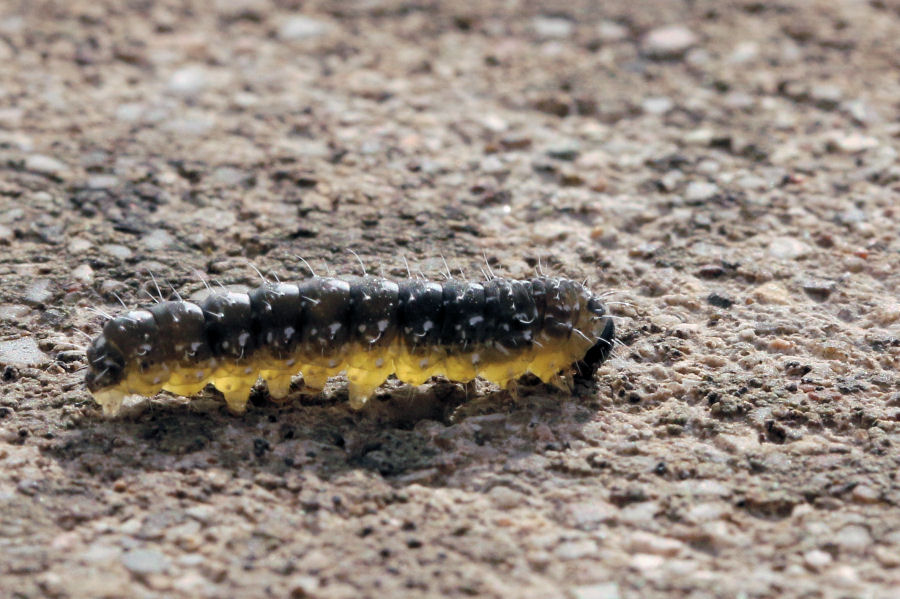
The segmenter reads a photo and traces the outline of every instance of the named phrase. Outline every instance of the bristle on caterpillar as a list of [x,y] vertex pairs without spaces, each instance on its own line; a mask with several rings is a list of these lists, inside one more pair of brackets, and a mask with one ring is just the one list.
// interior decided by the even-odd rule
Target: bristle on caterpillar
[[87,386],[106,414],[117,414],[126,395],[151,396],[162,390],[185,396],[195,395],[210,383],[222,392],[231,412],[244,412],[253,385],[262,377],[275,400],[287,396],[293,375],[302,374],[306,387],[321,390],[329,378],[346,372],[351,406],[358,409],[391,374],[407,384],[418,385],[437,375],[464,382],[480,377],[503,387],[529,372],[548,383],[560,381],[560,374],[573,371],[588,378],[612,351],[615,328],[603,302],[580,283],[565,279],[542,277],[526,280],[493,279],[480,283],[450,280],[439,283],[413,279],[396,282],[379,277],[313,277],[298,284],[267,283],[247,293],[213,292],[200,304],[183,301],[166,301],[110,319],[88,350]]

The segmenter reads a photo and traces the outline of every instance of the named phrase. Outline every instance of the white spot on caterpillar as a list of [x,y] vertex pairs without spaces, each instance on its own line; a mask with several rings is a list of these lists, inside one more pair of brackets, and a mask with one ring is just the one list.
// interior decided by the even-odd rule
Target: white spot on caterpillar
[[472,364],[477,364],[480,360],[480,355],[477,353],[473,353],[472,356],[471,360]]
[[242,332],[239,336],[238,341],[240,346],[242,347],[246,345],[250,337],[250,334],[246,332]]
[[361,324],[358,326],[358,330],[360,333],[364,333],[366,329],[366,325],[365,324]]
[[328,328],[333,338],[336,333],[342,326],[340,322],[335,322],[328,326]]
[[296,331],[293,326],[289,326],[284,329],[284,334],[286,339],[291,339]]
[[469,320],[469,324],[472,326],[476,325],[484,321],[484,320],[483,316],[479,315],[478,315],[471,317]]
[[424,322],[423,326],[423,330],[427,332],[427,331],[431,330],[434,326],[433,322],[429,320],[428,320]]
[[385,361],[384,359],[379,357],[375,362],[376,367],[380,368],[384,366]]
[[384,332],[387,328],[389,323],[388,321],[383,319],[383,320],[378,321],[377,325],[380,332]]

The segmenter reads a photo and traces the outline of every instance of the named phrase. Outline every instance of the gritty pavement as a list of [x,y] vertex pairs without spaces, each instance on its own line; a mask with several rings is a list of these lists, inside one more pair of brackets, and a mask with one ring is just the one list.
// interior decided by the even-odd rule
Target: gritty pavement
[[[535,2],[490,0],[452,2],[243,0],[185,1],[44,0],[3,2],[0,19],[0,597],[495,597],[585,599],[654,598],[894,598],[900,586],[900,119],[900,4],[896,0]],[[293,281],[309,275],[299,256],[320,272],[356,273],[355,250],[372,271],[405,278],[407,267],[440,278],[444,257],[459,276],[480,279],[485,257],[498,275],[527,278],[538,270],[581,280],[609,299],[623,342],[590,385],[568,395],[524,379],[517,397],[483,384],[472,390],[441,380],[413,390],[390,382],[362,412],[349,410],[340,380],[316,397],[297,392],[280,405],[258,392],[245,416],[231,416],[215,392],[192,401],[164,395],[131,404],[117,419],[105,419],[83,386],[84,348],[108,314],[153,301],[153,272],[164,292],[195,298],[209,284],[256,286],[258,274]]]

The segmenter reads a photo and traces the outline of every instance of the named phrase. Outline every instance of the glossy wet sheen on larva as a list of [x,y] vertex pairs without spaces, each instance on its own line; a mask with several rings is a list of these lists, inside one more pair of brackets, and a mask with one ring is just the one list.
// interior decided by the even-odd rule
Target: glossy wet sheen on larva
[[394,281],[368,276],[332,278],[314,277],[297,285],[282,283],[264,285],[247,293],[215,292],[199,305],[183,301],[162,303],[111,319],[88,351],[89,371],[85,382],[106,413],[115,414],[127,394],[152,395],[162,390],[185,396],[194,395],[210,383],[223,393],[231,411],[243,412],[253,384],[264,378],[273,399],[287,396],[292,377],[301,373],[306,387],[320,390],[330,377],[346,372],[351,405],[359,408],[390,375],[415,386],[438,374],[460,382],[480,377],[503,386],[530,371],[546,383],[575,366],[589,374],[609,355],[615,330],[602,302],[582,285],[571,280],[542,277],[523,281],[498,278],[479,283],[450,280],[441,283],[417,280]]

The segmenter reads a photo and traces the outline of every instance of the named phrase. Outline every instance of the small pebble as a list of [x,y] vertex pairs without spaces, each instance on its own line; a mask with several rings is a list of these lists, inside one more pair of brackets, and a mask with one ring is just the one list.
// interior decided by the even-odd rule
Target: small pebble
[[876,308],[873,314],[874,321],[883,326],[888,326],[900,320],[900,302],[889,302]]
[[714,306],[725,309],[729,309],[735,302],[734,298],[723,292],[712,292],[707,298],[708,303]]
[[771,351],[778,352],[789,352],[794,349],[794,344],[789,340],[781,338],[777,338],[769,341],[768,347]]
[[728,62],[732,64],[744,64],[753,61],[759,54],[759,46],[756,42],[750,41],[745,41],[737,44],[728,59]]
[[180,95],[191,96],[201,93],[208,84],[208,75],[206,69],[197,65],[192,65],[178,69],[171,75],[167,84],[169,91]]
[[569,237],[572,232],[572,228],[559,222],[555,223],[548,222],[542,224],[534,229],[533,238],[540,243],[544,244],[561,241]]
[[828,572],[828,576],[835,584],[846,587],[857,587],[859,583],[859,572],[854,566],[847,564],[835,564]]
[[278,38],[284,41],[302,41],[309,40],[324,35],[331,29],[331,25],[325,21],[300,15],[290,17],[281,24],[278,29]]
[[125,246],[118,244],[104,244],[100,249],[105,253],[113,257],[123,261],[131,258],[133,254],[132,250]]
[[608,503],[600,501],[591,501],[589,502],[579,502],[569,505],[567,509],[568,513],[568,520],[576,527],[583,530],[591,530],[597,528],[601,523],[614,521],[619,508]]
[[656,115],[662,115],[668,112],[674,108],[674,102],[669,97],[663,96],[656,96],[643,99],[641,105],[641,109],[645,114]]
[[250,174],[244,170],[231,167],[221,167],[214,170],[210,178],[214,182],[223,185],[232,186],[243,185],[252,178]]
[[749,326],[742,328],[737,332],[739,339],[746,342],[751,342],[755,340],[756,334],[753,328]]
[[837,213],[834,219],[839,223],[845,225],[855,225],[864,222],[868,220],[867,214],[862,210],[858,208],[850,208],[850,209]]
[[0,321],[11,322],[18,322],[25,318],[31,312],[31,308],[29,306],[18,304],[0,304]]
[[697,36],[689,29],[682,25],[670,25],[651,30],[643,39],[642,45],[643,53],[652,58],[667,59],[682,57],[687,51],[697,43]]
[[836,287],[835,283],[830,281],[819,279],[805,278],[800,283],[801,287],[808,296],[816,301],[823,302],[827,300]]
[[841,105],[841,110],[846,113],[858,123],[865,125],[879,120],[879,116],[876,110],[864,100],[858,99],[845,101]]
[[175,240],[168,232],[162,229],[155,229],[147,235],[141,238],[140,242],[143,247],[150,251],[159,251],[164,249],[173,245]]
[[6,341],[0,341],[0,364],[18,366],[37,366],[46,363],[48,359],[47,355],[40,350],[37,343],[33,337],[23,337]]
[[667,172],[661,177],[660,182],[661,187],[665,190],[671,192],[675,190],[684,178],[684,175],[682,171],[673,169]]
[[4,225],[0,225],[0,244],[7,245],[11,243],[14,238],[14,232],[9,228]]
[[614,582],[603,583],[581,586],[573,588],[571,594],[573,599],[619,599],[621,597],[618,584]]
[[25,291],[23,296],[25,301],[30,304],[35,305],[43,304],[47,302],[53,297],[54,293],[52,280],[48,279],[39,279],[32,282],[30,286]]
[[715,502],[703,502],[692,505],[687,512],[687,519],[692,522],[706,522],[720,519],[727,515],[727,509],[723,504]]
[[699,174],[704,175],[711,176],[717,174],[721,169],[720,163],[715,160],[709,159],[704,159],[698,163],[696,169]]
[[68,166],[59,160],[49,156],[38,154],[34,154],[27,157],[24,164],[26,170],[40,174],[58,177],[68,170]]
[[742,92],[733,92],[726,95],[724,99],[724,104],[729,107],[738,110],[750,110],[756,103],[756,97],[750,94]]
[[524,503],[525,497],[517,491],[505,486],[495,486],[488,494],[497,507],[503,510],[509,510],[520,506]]
[[856,133],[834,132],[827,137],[826,146],[829,151],[848,154],[856,154],[875,148],[879,146],[879,142],[876,138]]
[[756,287],[751,293],[751,297],[756,301],[762,304],[779,304],[783,305],[791,303],[790,295],[785,287],[781,284],[777,282],[772,281]]
[[708,146],[716,136],[715,132],[713,130],[705,128],[699,128],[687,132],[683,135],[682,142],[687,145],[700,146]]
[[146,105],[139,103],[123,103],[116,108],[115,115],[116,119],[128,123],[139,121],[143,117],[147,110]]
[[670,557],[675,556],[683,550],[685,546],[681,541],[674,539],[662,537],[642,531],[638,531],[631,535],[629,546],[629,550],[634,553],[642,553]]
[[195,211],[191,219],[201,224],[209,226],[217,230],[224,230],[234,225],[237,219],[234,213],[230,211],[225,211],[219,208],[211,207],[206,207]]
[[211,130],[215,124],[215,120],[213,116],[205,114],[197,114],[194,116],[190,116],[168,120],[161,124],[162,130],[181,136],[202,136]]
[[844,551],[852,553],[861,553],[866,551],[872,544],[872,537],[867,527],[857,524],[850,524],[840,529],[834,538],[834,542]]
[[588,539],[583,540],[562,542],[555,550],[554,554],[558,559],[567,561],[591,556],[597,554],[597,545],[595,541]]
[[660,555],[641,553],[639,553],[632,556],[630,564],[632,568],[642,571],[650,571],[657,570],[662,567],[666,560],[666,558]]
[[623,522],[627,524],[637,525],[652,521],[655,516],[660,510],[659,504],[655,501],[643,501],[628,505],[620,510],[619,519]]
[[810,90],[810,97],[818,107],[827,110],[832,110],[838,106],[843,97],[842,90],[837,86],[829,84],[818,84],[812,86]]
[[86,251],[92,247],[92,242],[86,239],[77,237],[70,240],[67,247],[69,252],[74,255],[82,253]]
[[876,489],[864,484],[855,486],[852,492],[852,499],[858,503],[869,504],[878,503],[880,500],[880,494]]
[[135,575],[141,577],[164,572],[167,567],[167,559],[162,553],[154,549],[136,549],[122,555],[121,560],[122,565],[130,572]]
[[81,264],[72,271],[72,277],[81,282],[87,285],[91,284],[94,279],[94,272],[89,264]]
[[97,190],[104,190],[116,187],[119,183],[118,177],[111,175],[97,175],[89,178],[86,185],[88,189]]
[[235,20],[244,19],[256,21],[261,20],[270,8],[266,0],[214,0],[213,5],[217,13],[222,17],[229,20]]
[[736,185],[742,189],[753,191],[762,191],[767,189],[770,187],[768,182],[763,178],[752,174],[748,174],[739,178],[735,181]]
[[601,42],[609,43],[613,43],[625,40],[629,37],[629,30],[625,27],[613,21],[602,21],[597,25],[596,32]]
[[807,566],[814,571],[818,571],[827,566],[832,562],[832,558],[830,554],[824,551],[816,549],[806,552],[803,556],[804,561]]
[[537,17],[532,20],[532,28],[537,37],[543,39],[562,39],[570,37],[574,30],[574,24],[569,19],[554,17]]
[[318,593],[320,586],[318,579],[312,576],[299,575],[292,578],[288,583],[289,595],[291,599],[305,599],[319,596]]
[[689,183],[685,191],[685,200],[689,202],[704,202],[714,197],[719,191],[718,186],[713,183],[702,181],[694,181]]
[[768,252],[772,257],[782,260],[794,260],[808,256],[813,249],[807,244],[793,237],[782,236],[773,238],[769,245]]
[[496,155],[491,155],[484,159],[481,164],[481,170],[487,174],[496,175],[503,175],[509,172],[509,169],[503,161]]
[[874,548],[873,552],[876,559],[884,568],[895,568],[900,566],[900,551],[879,545]]
[[565,143],[567,144],[562,144],[549,148],[545,153],[550,157],[558,160],[569,161],[573,161],[577,159],[579,155],[579,146],[574,143]]

